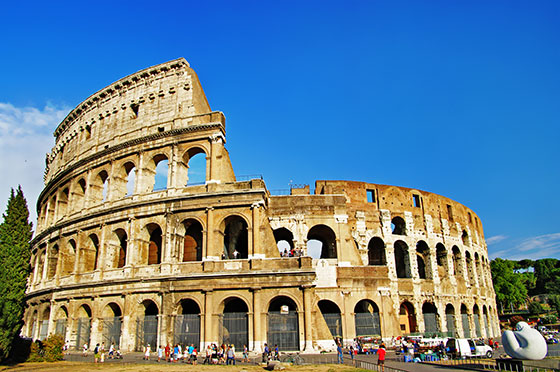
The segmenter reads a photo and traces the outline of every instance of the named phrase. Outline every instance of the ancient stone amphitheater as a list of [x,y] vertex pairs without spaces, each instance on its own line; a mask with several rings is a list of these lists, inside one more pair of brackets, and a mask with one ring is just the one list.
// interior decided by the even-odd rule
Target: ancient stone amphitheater
[[27,291],[24,336],[41,339],[58,332],[74,346],[116,343],[123,350],[139,350],[146,344],[191,343],[204,347],[209,343],[234,343],[239,350],[245,343],[251,350],[260,351],[264,343],[278,344],[281,350],[315,351],[332,348],[334,338],[350,341],[357,337],[384,338],[412,334],[495,337],[499,331],[493,287],[481,222],[473,211],[451,199],[420,190],[353,181],[317,181],[313,194],[308,186],[295,188],[281,195],[272,195],[261,178],[236,179],[225,145],[225,116],[220,112],[211,110],[197,76],[185,59],[178,59],[134,73],[93,94],[74,109],[55,130],[56,144],[46,160],[45,186],[38,199],[37,231],[32,243],[32,270]]

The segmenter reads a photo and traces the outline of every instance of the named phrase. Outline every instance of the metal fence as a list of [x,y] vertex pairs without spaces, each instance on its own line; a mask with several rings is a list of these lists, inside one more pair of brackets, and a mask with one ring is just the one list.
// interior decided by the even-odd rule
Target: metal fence
[[340,313],[322,313],[323,317],[333,337],[338,337],[342,338],[341,315]]
[[66,336],[67,324],[67,320],[65,319],[57,319],[55,325],[55,333],[61,335],[64,339]]
[[227,312],[222,315],[222,320],[221,337],[222,343],[229,344],[233,344],[237,350],[241,350],[244,345],[248,345],[248,316],[246,312]]
[[355,320],[356,336],[380,336],[381,334],[379,313],[369,313],[355,313]]
[[44,340],[47,338],[48,334],[48,320],[43,320],[41,322],[39,334],[39,340]]
[[474,320],[476,337],[482,337],[481,331],[481,327],[479,315],[478,314],[474,314],[473,316]]
[[114,343],[117,348],[120,348],[120,343],[121,329],[122,321],[120,317],[111,317],[107,318],[101,318],[103,331],[102,334],[103,341],[107,345]]
[[268,341],[271,347],[277,344],[280,351],[288,351],[299,350],[300,347],[299,342],[299,333],[298,316],[296,311],[291,311],[287,314],[283,314],[279,311],[277,312],[269,311],[268,316]]
[[77,351],[81,349],[82,345],[86,344],[89,346],[90,342],[91,320],[90,318],[79,318],[78,321],[77,328],[76,347]]
[[470,326],[469,323],[468,314],[461,314],[463,330],[464,338],[471,338]]
[[[382,367],[377,364],[377,362],[360,360],[358,359],[350,360],[346,359],[344,364],[347,365],[351,365],[355,367],[372,371],[382,371]],[[383,371],[390,372],[406,372],[406,371],[399,369],[386,366],[385,365]]]
[[136,351],[143,351],[144,347],[149,344],[152,350],[156,350],[155,349],[157,345],[158,325],[158,315],[152,315],[148,316],[145,316],[144,319],[137,319],[136,336]]
[[437,314],[435,313],[425,313],[423,314],[425,326],[425,332],[430,333],[435,333],[439,331],[438,327]]
[[175,321],[174,343],[186,344],[188,345],[193,344],[198,347],[200,340],[200,314],[182,314],[176,316]]
[[437,362],[429,362],[428,364],[447,366],[461,366],[467,369],[510,372],[559,372],[560,369],[539,366],[535,366],[519,361],[505,361],[489,359],[468,358],[470,359],[456,359]]

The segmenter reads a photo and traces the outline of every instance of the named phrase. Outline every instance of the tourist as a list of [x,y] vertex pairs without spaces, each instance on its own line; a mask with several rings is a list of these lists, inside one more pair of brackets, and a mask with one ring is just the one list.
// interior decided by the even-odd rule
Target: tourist
[[279,349],[277,344],[275,344],[274,355],[274,360],[280,361],[279,360]]
[[146,348],[145,346],[144,354],[144,358],[145,360],[149,360],[150,355],[151,351],[151,347],[150,344],[147,344]]
[[171,358],[171,362],[174,362],[178,360],[179,352],[179,345],[177,344],[175,344],[173,351],[172,357]]
[[211,364],[212,349],[210,344],[208,345],[207,345],[205,353],[205,358],[203,362],[203,364]]
[[226,365],[235,365],[235,353],[233,348],[230,344],[226,351],[227,357]]
[[165,360],[168,362],[170,362],[170,358],[171,348],[168,342],[165,348]]
[[381,371],[384,372],[384,367],[386,352],[385,345],[383,342],[380,347],[377,351],[378,359],[378,365],[381,366]]
[[198,352],[196,347],[195,346],[190,354],[190,359],[192,364],[195,365],[197,364],[197,358]]
[[99,350],[100,354],[100,362],[103,363],[104,363],[105,355],[105,345],[103,341],[102,343]]
[[343,352],[342,347],[340,343],[338,343],[337,346],[338,364],[343,364]]
[[240,254],[237,250],[234,250],[233,254],[233,258],[236,259],[238,259]]
[[112,342],[110,347],[108,355],[110,359],[114,359],[115,346],[114,342]]
[[352,365],[354,365],[354,349],[352,345],[350,345],[349,350],[350,358],[351,356]]
[[98,363],[99,361],[99,345],[100,347],[99,342],[94,349],[94,363]]
[[83,350],[82,356],[85,357],[87,357],[88,345],[87,343],[84,343],[82,348]]
[[158,360],[156,361],[160,362],[163,357],[164,351],[162,346],[160,345],[159,344],[158,351]]
[[190,355],[189,348],[186,344],[184,349],[183,356],[183,363],[187,363],[189,361]]
[[243,345],[243,361],[244,363],[248,363],[249,359],[248,361],[248,349],[246,345]]
[[267,363],[268,361],[270,351],[268,346],[266,342],[264,345],[264,347],[262,357],[262,361],[263,363]]

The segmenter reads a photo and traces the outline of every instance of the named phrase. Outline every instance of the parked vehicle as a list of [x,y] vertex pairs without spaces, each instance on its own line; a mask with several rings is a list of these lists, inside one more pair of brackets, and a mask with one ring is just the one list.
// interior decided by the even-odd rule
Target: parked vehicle
[[446,351],[454,357],[462,358],[467,357],[484,357],[491,358],[493,353],[492,348],[480,340],[470,339],[461,339],[449,338],[446,344]]

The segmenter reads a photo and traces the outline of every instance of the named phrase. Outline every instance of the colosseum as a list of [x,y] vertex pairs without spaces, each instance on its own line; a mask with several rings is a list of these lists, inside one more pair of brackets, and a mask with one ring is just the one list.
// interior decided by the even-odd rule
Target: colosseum
[[68,114],[55,130],[55,146],[46,158],[45,186],[37,201],[38,227],[32,242],[32,272],[28,282],[23,335],[39,340],[58,332],[75,347],[113,342],[124,351],[140,350],[146,344],[191,343],[203,348],[210,343],[230,343],[259,352],[266,343],[279,345],[281,350],[311,352],[332,349],[334,338],[348,342],[363,336],[387,340],[397,336],[417,334],[464,337],[496,337],[499,333],[495,299],[481,221],[472,210],[448,198],[420,190],[355,181],[316,181],[313,193],[307,185],[276,195],[270,192],[261,177],[236,178],[226,147],[225,114],[211,109],[195,72],[182,58],[136,72],[91,95]]

